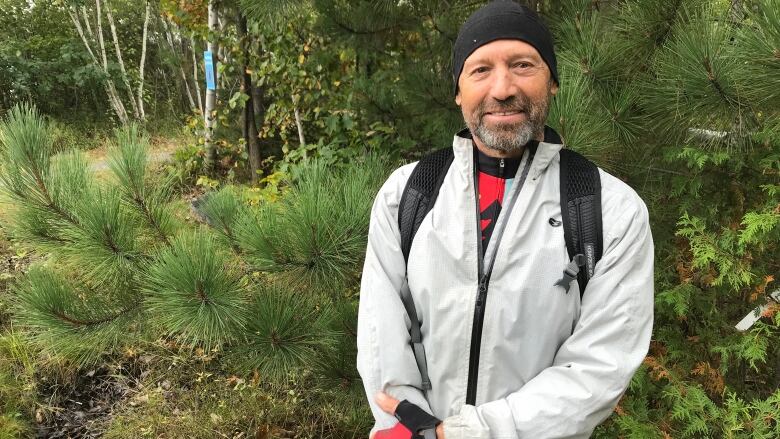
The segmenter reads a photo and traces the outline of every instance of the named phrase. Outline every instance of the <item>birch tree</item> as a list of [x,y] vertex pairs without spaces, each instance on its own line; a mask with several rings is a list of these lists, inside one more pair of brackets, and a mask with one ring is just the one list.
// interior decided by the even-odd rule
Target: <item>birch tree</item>
[[[128,117],[123,104],[117,93],[113,80],[108,72],[107,59],[102,37],[102,32],[100,16],[100,0],[96,0],[97,22],[97,38],[91,27],[89,15],[85,6],[78,8],[74,6],[68,8],[68,14],[82,42],[94,64],[102,70],[105,75],[104,88],[110,105],[118,119],[123,124],[128,123]],[[99,43],[93,50],[93,47],[96,43],[96,38]],[[96,54],[99,49],[101,51]]]
[[102,21],[104,11],[108,23],[117,63],[121,73],[121,79],[126,87],[134,120],[143,121],[145,117],[143,97],[146,51],[148,36],[148,29],[151,13],[151,3],[147,1],[145,9],[140,63],[138,71],[139,79],[137,89],[133,88],[132,81],[125,64],[120,41],[111,7],[105,0],[95,0],[95,9],[94,13],[95,25],[94,32],[91,23],[91,14],[85,5],[76,6],[72,5],[67,8],[69,16],[94,64],[99,67],[105,76],[104,86],[110,104],[121,124],[128,124],[130,119],[124,104],[118,93],[114,78],[110,75],[106,43],[104,38]]
[[[209,172],[213,169],[216,159],[216,150],[213,141],[213,133],[215,124],[216,90],[207,88],[204,116],[205,120],[204,146],[206,151],[205,166]],[[218,18],[216,0],[209,0],[208,9],[208,14],[209,36],[207,48],[211,53],[213,57],[218,53],[218,47],[216,41],[216,36],[218,29]],[[218,82],[218,70],[216,67],[217,60],[215,56],[213,68],[214,80],[215,86]]]
[[103,35],[102,22],[102,7],[101,0],[95,0],[96,11],[96,34],[102,61],[103,69],[107,76],[107,81],[111,96],[114,101],[121,124],[127,124],[129,120],[125,107],[118,95],[114,82],[110,78],[110,74],[108,70],[108,65],[106,49]]
[[147,0],[146,3],[144,24],[143,26],[142,47],[139,71],[139,82],[137,98],[138,99],[139,117],[141,121],[145,120],[145,113],[143,103],[144,76],[148,31],[148,27],[150,15],[150,11],[151,3]]
[[199,68],[196,55],[197,47],[196,41],[194,35],[191,35],[190,40],[190,45],[192,57],[193,71],[193,75],[198,104],[198,107],[202,113],[204,111],[202,99],[202,94],[200,86],[199,77],[198,72]]
[[[165,37],[164,39],[168,48],[174,55],[177,51],[177,46],[181,47],[182,56],[177,64],[178,70],[184,86],[189,105],[191,110],[198,109],[203,110],[200,96],[198,96],[198,102],[197,107],[184,68],[183,54],[186,50],[186,46],[183,41],[175,23],[169,23],[165,18],[161,19]],[[193,51],[192,57],[195,73],[194,79],[195,85],[199,90],[197,82],[197,65],[195,62],[195,56]],[[176,33],[174,36],[174,30]]]
[[130,101],[135,118],[139,119],[139,107],[134,97],[133,90],[128,73],[127,72],[120,47],[112,11],[110,6],[107,2],[105,9],[107,18],[109,23],[117,59],[122,74],[122,78],[128,91]]

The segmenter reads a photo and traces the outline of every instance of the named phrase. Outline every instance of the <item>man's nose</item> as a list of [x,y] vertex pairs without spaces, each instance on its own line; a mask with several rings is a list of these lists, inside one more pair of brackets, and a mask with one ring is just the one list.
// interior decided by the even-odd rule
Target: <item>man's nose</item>
[[512,73],[509,69],[501,68],[494,71],[494,79],[490,91],[491,97],[499,101],[504,101],[517,94],[517,85],[513,80]]

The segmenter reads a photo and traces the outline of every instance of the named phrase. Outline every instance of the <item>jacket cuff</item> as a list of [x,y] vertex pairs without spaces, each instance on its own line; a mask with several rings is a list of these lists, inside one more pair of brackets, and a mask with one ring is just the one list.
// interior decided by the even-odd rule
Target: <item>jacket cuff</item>
[[478,414],[475,406],[469,405],[463,405],[459,414],[447,418],[442,422],[444,433],[446,439],[491,439],[490,431],[481,427]]
[[384,392],[400,401],[407,400],[411,403],[419,407],[429,414],[432,414],[429,404],[421,390],[417,387],[405,385],[391,385],[385,387]]

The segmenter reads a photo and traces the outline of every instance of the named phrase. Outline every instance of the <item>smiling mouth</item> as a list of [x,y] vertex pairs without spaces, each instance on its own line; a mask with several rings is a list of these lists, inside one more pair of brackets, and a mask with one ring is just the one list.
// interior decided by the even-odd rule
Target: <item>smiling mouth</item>
[[486,118],[494,123],[513,122],[520,117],[527,117],[527,112],[520,110],[513,110],[509,111],[501,111],[485,112],[480,119],[482,120]]
[[502,112],[486,112],[485,115],[507,116],[524,113],[523,112],[523,111],[506,111]]

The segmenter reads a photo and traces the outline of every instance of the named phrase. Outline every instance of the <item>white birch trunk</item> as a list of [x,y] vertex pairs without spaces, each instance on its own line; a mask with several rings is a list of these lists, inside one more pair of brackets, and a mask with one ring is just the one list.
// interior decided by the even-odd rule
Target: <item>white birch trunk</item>
[[[183,67],[183,61],[180,57],[180,61],[178,65],[178,69],[183,82],[185,86],[185,89],[191,110],[198,108],[195,104],[189,84],[188,80]],[[174,44],[174,40],[172,35],[171,28],[167,21],[163,18],[161,19],[162,23],[165,33],[165,40],[168,44],[168,47],[172,53],[176,53],[176,49]],[[200,109],[202,113],[202,105]],[[175,24],[173,27],[175,28]]]
[[113,42],[117,58],[122,74],[123,81],[126,85],[132,106],[132,108],[135,119],[139,119],[139,109],[134,97],[133,90],[123,59],[119,43],[115,24],[110,6],[107,2],[105,5],[106,14],[110,27]]
[[91,38],[94,38],[94,34],[92,30],[86,6],[82,5],[80,9],[85,23],[85,26]]
[[298,133],[300,145],[303,148],[306,144],[305,138],[303,130],[302,122],[299,110],[297,104],[294,104],[294,115]]
[[145,61],[147,44],[148,30],[148,26],[150,14],[151,3],[147,0],[146,3],[145,17],[144,21],[142,43],[142,49],[139,70],[139,76],[138,97],[137,95],[138,103],[140,120],[145,120],[145,113],[143,103],[144,76],[145,68]]
[[202,108],[197,107],[193,97],[191,89],[183,69],[180,65],[179,71],[180,69],[181,76],[185,86],[185,89],[188,100],[190,106],[190,110],[193,111],[199,108],[202,112]]
[[101,13],[101,4],[100,0],[95,0],[96,6],[96,32],[103,64],[103,70],[107,76],[106,80],[108,85],[107,87],[110,98],[115,102],[116,111],[121,123],[125,126],[129,121],[128,116],[124,105],[118,95],[112,79],[110,78],[107,66],[107,57],[103,35],[102,28]]
[[199,67],[197,60],[196,51],[197,46],[194,36],[191,36],[190,40],[191,42],[191,48],[193,67],[193,74],[196,92],[197,94],[198,107],[202,113],[204,111],[202,99],[202,94],[200,86],[199,77],[198,73]]
[[77,13],[70,9],[68,9],[68,13],[84,45],[93,61],[96,65],[100,66],[100,65],[88,41],[85,33]]
[[[105,63],[101,64],[91,46],[90,39],[94,40],[94,34],[89,24],[89,18],[85,7],[81,7],[81,11],[85,22],[84,26],[81,25],[80,19],[76,10],[68,9],[68,13],[83,43],[95,65],[107,74],[107,68]],[[107,76],[103,85],[110,105],[121,122],[126,124],[127,115],[117,95],[111,78]],[[103,58],[105,61],[105,50],[103,50]],[[85,27],[88,33],[84,32]],[[90,35],[88,40],[87,33]]]
[[[205,121],[204,146],[206,151],[205,164],[208,172],[212,171],[214,167],[216,159],[216,151],[212,139],[215,122],[216,90],[207,89],[204,115]],[[208,18],[209,30],[212,35],[208,42],[208,50],[212,53],[213,59],[213,69],[215,84],[218,84],[218,74],[217,64],[218,60],[217,56],[218,48],[215,40],[215,36],[218,30],[217,23],[217,19],[216,0],[209,0],[208,9]]]

